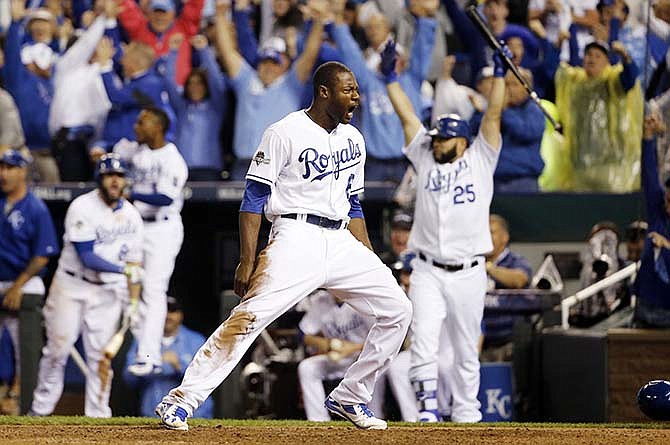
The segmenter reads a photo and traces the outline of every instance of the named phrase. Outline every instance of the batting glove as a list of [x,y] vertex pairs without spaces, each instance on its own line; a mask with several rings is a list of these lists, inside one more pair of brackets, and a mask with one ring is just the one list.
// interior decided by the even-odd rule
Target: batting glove
[[380,71],[384,78],[385,83],[388,84],[397,81],[397,74],[395,68],[396,68],[397,56],[395,44],[395,40],[389,39],[386,44],[381,54]]
[[123,272],[128,278],[131,284],[141,284],[143,279],[144,274],[144,270],[140,265],[135,265],[127,264],[124,268]]
[[503,77],[506,75],[508,68],[507,64],[505,62],[505,55],[510,61],[513,55],[506,44],[501,41],[502,48],[495,50],[493,55],[494,69],[494,77]]

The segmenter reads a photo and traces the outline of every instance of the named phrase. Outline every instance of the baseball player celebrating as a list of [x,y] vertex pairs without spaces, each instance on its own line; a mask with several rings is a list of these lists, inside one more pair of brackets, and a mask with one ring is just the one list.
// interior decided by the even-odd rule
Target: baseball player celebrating
[[[499,53],[494,54],[494,79],[487,110],[483,118],[479,133],[471,142],[469,125],[457,115],[440,116],[433,131],[427,131],[413,112],[409,101],[397,82],[394,70],[396,55],[392,40],[383,51],[381,69],[386,78],[389,96],[403,125],[406,146],[404,151],[417,173],[417,194],[415,218],[408,245],[417,255],[410,281],[410,297],[413,307],[410,378],[417,396],[421,421],[440,421],[436,395],[438,376],[438,352],[441,341],[449,342],[454,355],[450,376],[453,397],[452,420],[456,422],[476,422],[482,419],[477,398],[479,379],[478,345],[487,283],[484,254],[493,249],[488,223],[489,208],[493,193],[493,175],[501,146],[500,123],[505,94],[504,77],[506,70]],[[446,336],[438,336],[442,323],[446,323]]]
[[305,345],[313,348],[316,354],[301,361],[298,367],[298,375],[301,387],[306,416],[309,421],[330,421],[330,416],[324,404],[325,395],[323,381],[327,379],[339,379],[343,377],[348,367],[355,361],[363,347],[364,342],[373,323],[373,318],[363,316],[344,302],[325,291],[318,291],[311,297],[311,305],[299,323],[299,331]]
[[[59,248],[53,222],[46,205],[30,191],[27,182],[29,158],[14,150],[6,150],[0,158],[0,189],[3,193],[0,197],[0,301],[5,310],[16,311],[20,309],[24,295],[36,295],[43,296],[45,292],[44,284],[39,274],[47,264],[50,257],[58,254]],[[18,318],[13,314],[0,314],[0,333],[3,327],[7,327],[14,348],[16,367],[16,376],[20,375]],[[18,390],[18,378],[14,384]]]
[[128,195],[139,211],[144,222],[144,252],[143,265],[146,271],[139,310],[141,323],[134,333],[138,341],[138,354],[135,362],[127,370],[138,377],[161,372],[161,343],[167,311],[167,290],[177,256],[183,241],[183,227],[180,212],[183,205],[182,191],[188,176],[187,166],[176,146],[165,139],[165,135],[170,126],[169,118],[162,109],[155,107],[145,107],[140,113],[134,126],[136,141],[122,140],[114,146],[114,151],[129,161],[132,179],[132,192]]
[[[389,270],[372,251],[358,197],[364,185],[365,142],[360,132],[349,123],[360,100],[358,85],[352,72],[339,62],[329,62],[320,66],[314,74],[313,85],[314,99],[309,109],[293,112],[267,129],[250,165],[240,215],[240,262],[235,273],[235,292],[243,298],[225,322],[221,324],[198,352],[186,372],[181,385],[170,392],[156,410],[166,428],[188,430],[187,418],[228,375],[261,331],[279,316],[317,288],[324,288],[365,316],[373,317],[374,321],[357,361],[350,366],[340,384],[326,399],[326,407],[330,412],[349,420],[361,429],[386,429],[386,422],[375,417],[367,407],[377,377],[397,354],[409,326],[411,305]],[[273,223],[269,245],[256,257],[257,240],[263,210]]]
[[118,156],[113,154],[101,156],[96,169],[98,188],[75,199],[71,204],[65,216],[64,246],[44,310],[47,340],[39,366],[37,386],[34,393],[31,411],[33,415],[51,415],[62,393],[65,365],[71,349],[81,332],[88,370],[85,394],[85,415],[93,417],[111,417],[111,410],[108,405],[112,375],[100,371],[99,364],[103,357],[103,350],[114,334],[125,300],[138,301],[140,290],[143,224],[139,212],[121,196],[126,183],[126,166]]

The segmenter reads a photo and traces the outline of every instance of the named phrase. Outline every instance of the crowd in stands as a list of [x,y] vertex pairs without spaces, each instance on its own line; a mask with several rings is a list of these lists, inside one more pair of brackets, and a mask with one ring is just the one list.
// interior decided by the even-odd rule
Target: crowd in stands
[[[310,75],[318,64],[335,59],[351,67],[359,83],[363,101],[354,121],[365,136],[368,154],[367,178],[400,182],[407,165],[402,153],[402,126],[392,107],[379,70],[381,48],[391,36],[398,42],[400,81],[416,112],[428,126],[441,114],[456,113],[469,120],[475,133],[486,105],[492,74],[490,48],[464,11],[474,2],[497,37],[507,43],[522,76],[533,86],[544,106],[563,127],[562,134],[554,130],[517,78],[510,74],[507,80],[508,93],[502,122],[503,148],[495,176],[497,192],[565,191],[629,192],[640,189],[640,146],[645,98],[648,111],[666,120],[670,117],[670,78],[667,47],[670,36],[670,0],[656,0],[650,9],[640,0],[487,0],[478,2],[462,0],[185,0],[0,0],[0,85],[0,150],[27,147],[33,159],[33,180],[50,183],[91,180],[93,162],[123,139],[134,139],[133,125],[141,107],[149,104],[163,108],[172,121],[168,139],[175,142],[188,164],[191,181],[242,180],[265,127],[287,114],[310,104]],[[661,172],[668,171],[667,134],[658,143]]]

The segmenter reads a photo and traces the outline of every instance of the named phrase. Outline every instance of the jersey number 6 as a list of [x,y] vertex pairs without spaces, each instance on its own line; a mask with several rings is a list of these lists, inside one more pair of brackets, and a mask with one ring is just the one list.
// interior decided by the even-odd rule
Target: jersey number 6
[[463,204],[467,202],[474,202],[476,198],[475,193],[473,189],[473,184],[467,184],[465,187],[457,186],[454,189],[454,195],[453,200],[454,204]]

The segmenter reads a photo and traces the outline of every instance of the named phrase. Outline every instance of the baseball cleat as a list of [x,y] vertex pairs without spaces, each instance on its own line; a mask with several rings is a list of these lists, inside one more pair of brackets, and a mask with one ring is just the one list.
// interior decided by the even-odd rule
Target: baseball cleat
[[173,430],[188,431],[188,425],[187,421],[188,413],[184,408],[176,404],[172,404],[164,402],[160,402],[155,409],[155,414],[160,417],[161,424],[167,428]]
[[442,418],[438,410],[423,410],[425,411],[420,411],[419,416],[419,422],[433,423],[442,421]]
[[340,403],[330,396],[328,396],[324,404],[328,411],[354,424],[357,428],[367,430],[383,430],[387,429],[387,422],[381,419],[376,418],[372,412],[368,409],[366,404],[358,404],[346,405]]
[[161,374],[162,372],[162,367],[149,362],[137,361],[127,367],[128,372],[138,377],[145,377],[145,376]]

